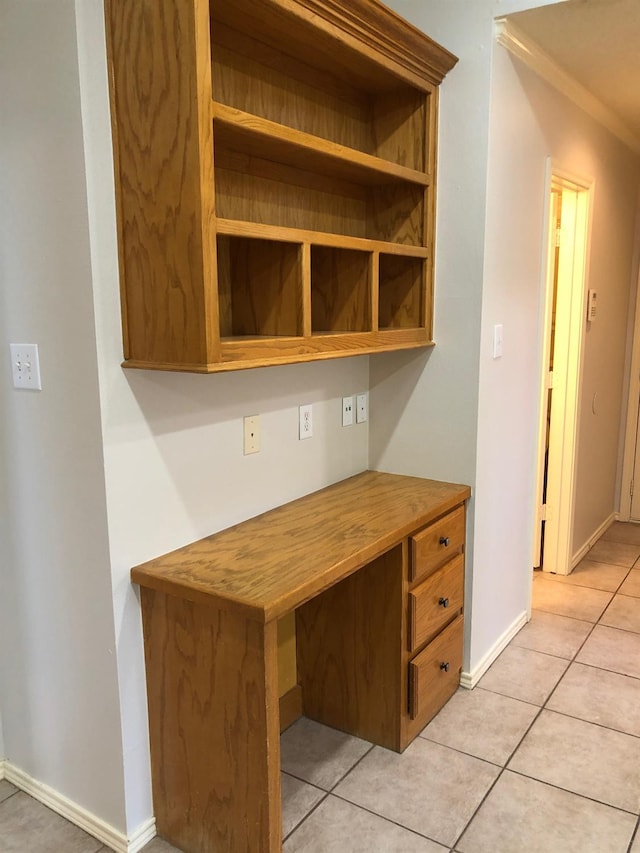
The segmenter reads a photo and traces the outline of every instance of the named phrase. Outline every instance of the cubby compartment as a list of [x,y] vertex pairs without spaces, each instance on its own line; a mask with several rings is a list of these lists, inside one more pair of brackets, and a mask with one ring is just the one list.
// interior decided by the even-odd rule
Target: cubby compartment
[[218,292],[220,327],[221,338],[245,336],[297,336],[302,334],[302,270],[300,245],[273,241],[219,235],[217,239],[218,273]]
[[372,254],[364,252],[319,246],[311,246],[311,298],[312,334],[346,332],[366,332],[371,330],[372,318],[371,304]]
[[426,102],[430,94],[408,85],[400,78],[349,50],[345,44],[334,45],[330,36],[300,19],[290,19],[283,26],[282,13],[276,4],[212,1],[212,88],[215,101],[280,124],[416,170],[426,170],[426,155],[424,141],[427,116]]
[[415,328],[427,326],[425,315],[425,261],[422,259],[389,254],[379,254],[379,329]]

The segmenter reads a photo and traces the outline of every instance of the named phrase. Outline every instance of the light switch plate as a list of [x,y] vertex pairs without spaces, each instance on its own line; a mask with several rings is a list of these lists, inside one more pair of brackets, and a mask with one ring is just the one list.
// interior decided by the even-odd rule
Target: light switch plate
[[342,426],[344,427],[352,425],[354,420],[353,407],[353,396],[346,396],[342,398]]
[[42,390],[37,344],[10,344],[11,363],[13,382],[14,387],[18,389],[37,390]]

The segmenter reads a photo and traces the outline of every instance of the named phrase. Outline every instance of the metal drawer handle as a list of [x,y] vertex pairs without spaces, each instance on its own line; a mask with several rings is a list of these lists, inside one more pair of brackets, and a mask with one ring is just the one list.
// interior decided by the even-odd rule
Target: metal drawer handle
[[443,608],[447,608],[449,605],[449,599],[444,597],[440,597],[438,601],[438,605],[442,606]]
[[442,535],[439,539],[439,544],[445,546],[443,547],[448,547],[450,543],[450,541],[449,537],[443,537]]
[[443,662],[441,663],[440,664],[440,670],[446,672],[450,671],[449,670],[450,666],[449,662]]

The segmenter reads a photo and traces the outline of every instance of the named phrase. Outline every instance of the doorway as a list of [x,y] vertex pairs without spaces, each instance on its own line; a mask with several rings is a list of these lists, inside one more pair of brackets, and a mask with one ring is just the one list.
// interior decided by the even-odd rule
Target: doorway
[[537,482],[533,566],[544,571],[566,575],[572,571],[572,531],[574,500],[575,466],[581,372],[582,333],[584,328],[586,295],[585,288],[587,259],[590,182],[577,179],[552,166],[549,173],[548,188],[548,213],[547,258],[544,292],[544,316],[540,392]]

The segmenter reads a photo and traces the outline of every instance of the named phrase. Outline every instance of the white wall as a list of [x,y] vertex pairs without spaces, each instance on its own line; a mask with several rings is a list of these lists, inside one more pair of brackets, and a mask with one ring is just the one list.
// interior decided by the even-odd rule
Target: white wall
[[[368,424],[342,429],[340,396],[368,389],[368,357],[206,376],[123,370],[118,288],[113,181],[102,0],[82,0],[77,6],[82,98],[91,227],[91,246],[98,341],[98,356],[113,589],[121,691],[128,829],[130,833],[151,814],[143,656],[139,604],[128,576],[131,566],[367,468],[368,457]],[[261,415],[262,449],[259,455],[242,456],[242,416],[250,414]],[[297,406],[312,402],[314,438],[300,442],[297,436]]]
[[[613,511],[621,397],[624,377],[625,330],[637,172],[633,157],[605,131],[531,75],[513,78],[502,48],[494,48],[493,17],[539,4],[520,0],[485,0],[464,6],[443,0],[392,0],[389,5],[461,57],[441,89],[436,259],[435,350],[429,355],[393,354],[371,358],[371,467],[468,482],[473,488],[468,528],[465,656],[464,669],[473,673],[501,635],[521,618],[529,605],[539,358],[537,346],[545,157],[552,153],[568,167],[598,177],[594,239],[599,258],[592,265],[592,282],[612,295],[598,331],[595,327],[585,350],[585,390],[581,423],[576,542]],[[492,324],[504,324],[505,356],[497,362],[491,359]],[[590,419],[586,410],[598,389],[598,417]],[[607,444],[594,465],[594,448]]]
[[[124,793],[113,613],[112,609],[89,249],[73,0],[3,0],[0,33],[0,227],[1,252],[0,327],[0,448],[5,499],[0,520],[2,591],[0,598],[0,686],[5,753],[11,763],[114,825],[124,827]],[[43,388],[40,393],[11,388],[9,341],[39,343]]]
[[[545,168],[547,156],[567,170],[595,181],[592,199],[592,241],[587,286],[598,289],[598,317],[584,333],[582,383],[578,445],[576,499],[573,541],[576,552],[615,511],[620,427],[625,376],[626,330],[633,270],[635,220],[640,160],[612,135],[499,46],[494,53],[481,357],[474,565],[474,610],[483,614],[472,625],[472,662],[491,644],[497,631],[509,625],[503,602],[519,596],[524,607],[530,579],[539,383],[541,366],[540,333],[545,204]],[[493,323],[504,323],[504,357],[494,362],[491,351]],[[591,408],[596,394],[595,415]]]

